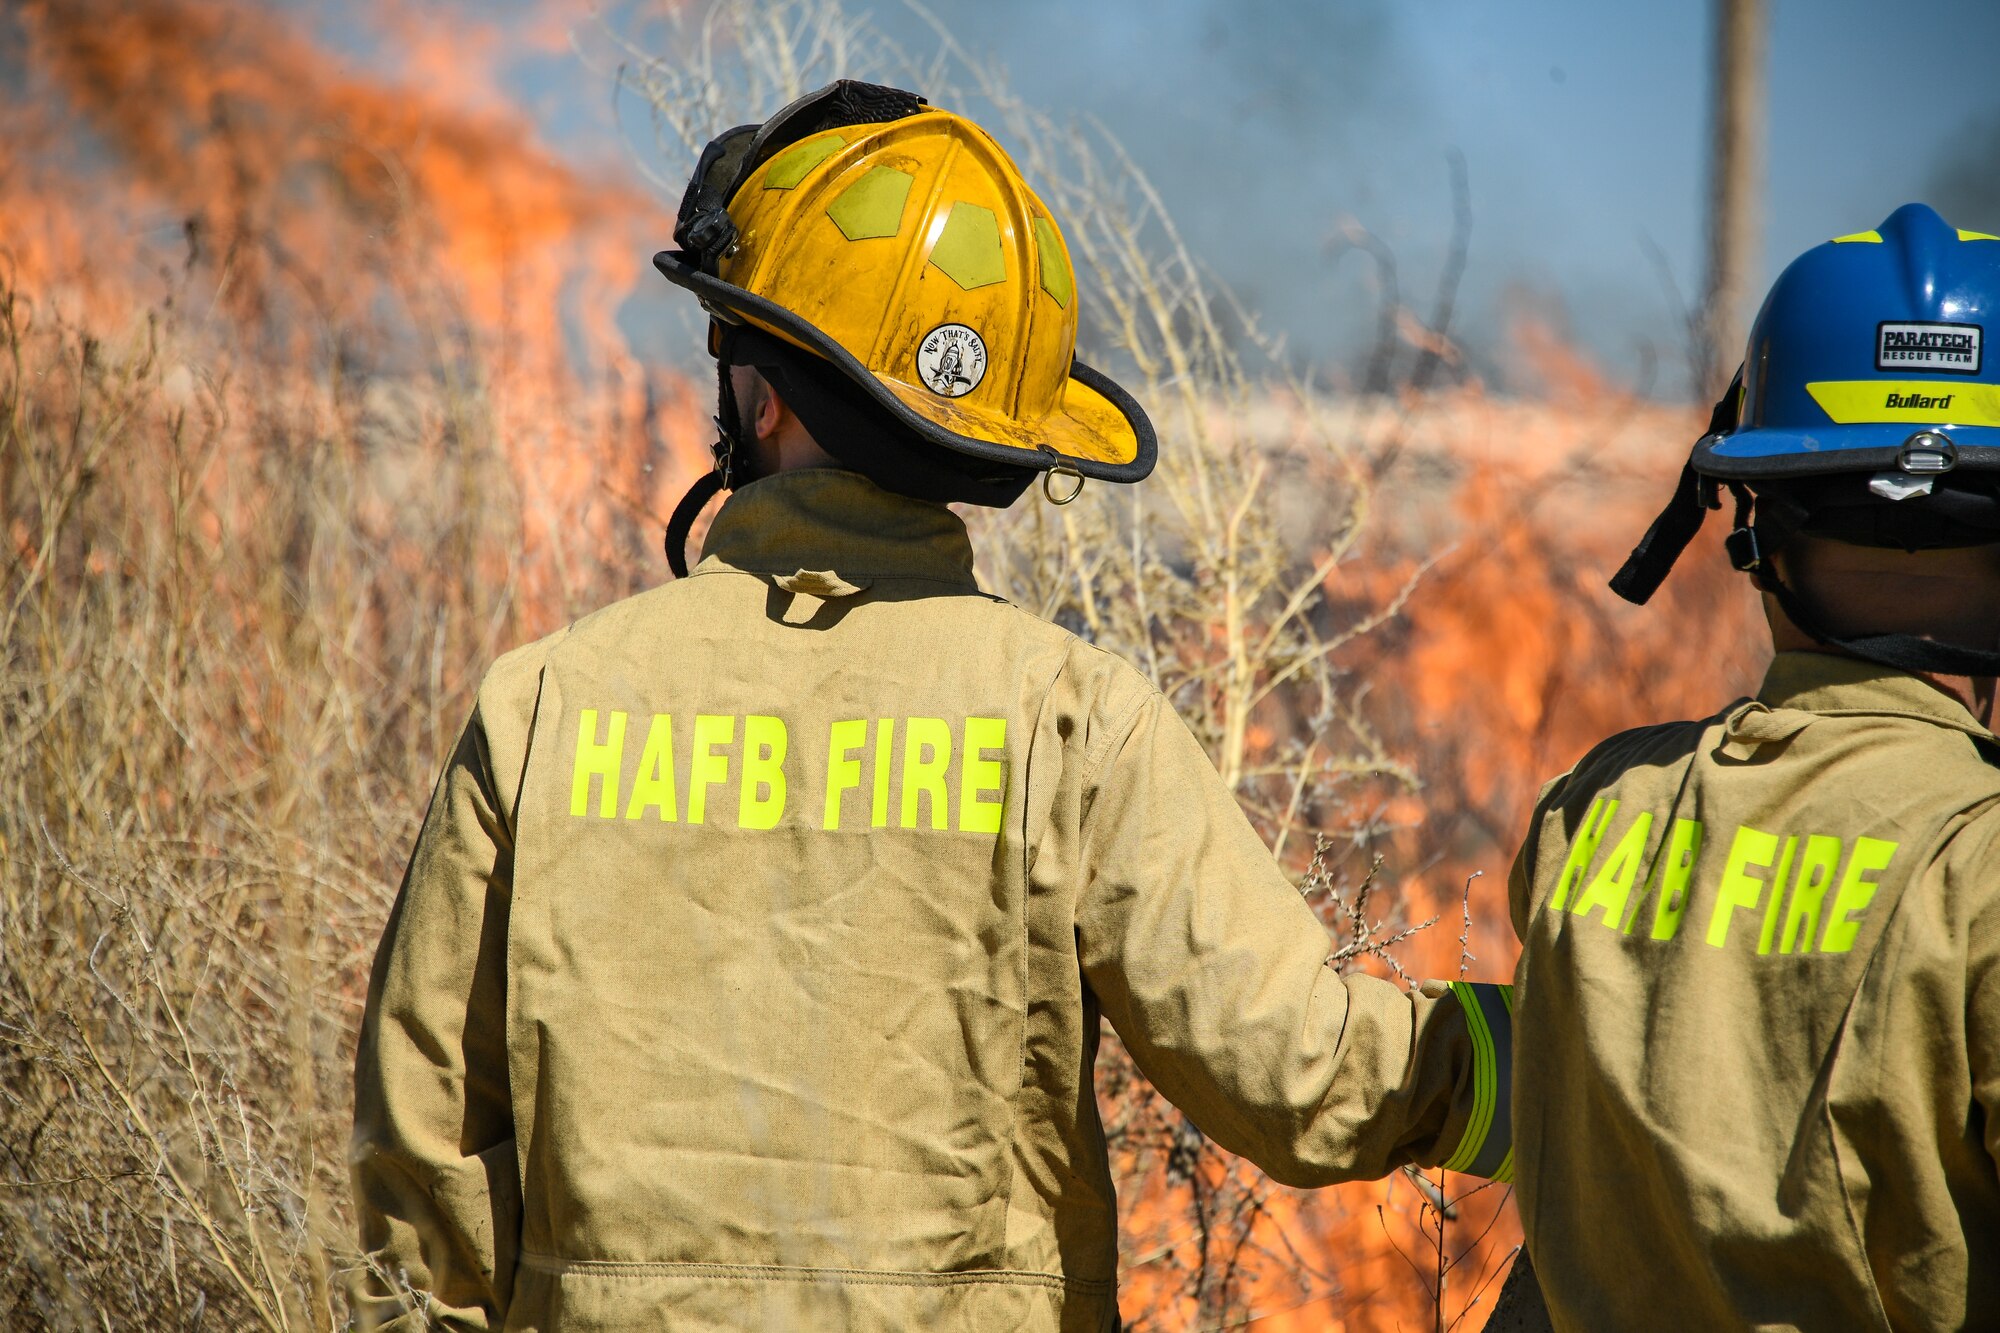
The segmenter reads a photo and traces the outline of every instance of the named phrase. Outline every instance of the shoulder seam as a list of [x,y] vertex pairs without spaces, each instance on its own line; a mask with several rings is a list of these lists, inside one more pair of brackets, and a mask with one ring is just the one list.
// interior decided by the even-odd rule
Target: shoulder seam
[[1164,695],[1147,680],[1147,687],[1132,704],[1115,717],[1116,721],[1106,727],[1104,733],[1086,752],[1082,778],[1086,790],[1096,779],[1099,771],[1111,748],[1128,737],[1136,725],[1139,713],[1154,699],[1164,700]]

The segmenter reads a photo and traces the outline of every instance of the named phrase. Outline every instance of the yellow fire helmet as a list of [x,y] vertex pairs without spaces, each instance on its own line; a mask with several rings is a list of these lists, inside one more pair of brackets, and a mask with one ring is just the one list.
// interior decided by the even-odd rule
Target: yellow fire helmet
[[[729,130],[705,149],[681,206],[675,236],[682,249],[657,254],[654,263],[669,280],[692,291],[712,317],[711,348],[723,365],[718,469],[682,502],[687,526],[713,493],[746,479],[747,452],[737,446],[726,365],[744,343],[804,349],[820,384],[778,384],[823,398],[844,397],[967,485],[935,497],[1005,505],[1038,473],[1060,473],[1078,488],[1084,478],[1133,483],[1151,473],[1157,450],[1152,425],[1135,400],[1109,378],[1074,358],[1079,294],[1059,226],[1003,149],[978,125],[902,90],[843,80],[796,101],[766,123]],[[839,458],[839,441],[819,441]]]

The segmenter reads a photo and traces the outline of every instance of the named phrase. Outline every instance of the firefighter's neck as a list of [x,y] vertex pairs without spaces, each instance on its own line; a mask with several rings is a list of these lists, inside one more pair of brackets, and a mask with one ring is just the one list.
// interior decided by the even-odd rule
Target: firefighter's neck
[[741,423],[749,439],[758,476],[769,476],[802,469],[836,467],[841,465],[817,443],[801,421],[759,372],[748,366],[732,366],[731,372]]
[[[1778,575],[1824,619],[1826,631],[1844,638],[1875,634],[1901,633],[1969,647],[2000,648],[2000,547],[1959,548],[1911,553],[1797,537],[1775,561]],[[1993,727],[1996,691],[1995,678],[1916,672],[1925,681],[1961,704],[1984,726]],[[1762,598],[1776,649],[1842,653],[1812,638],[1791,621],[1768,593]]]

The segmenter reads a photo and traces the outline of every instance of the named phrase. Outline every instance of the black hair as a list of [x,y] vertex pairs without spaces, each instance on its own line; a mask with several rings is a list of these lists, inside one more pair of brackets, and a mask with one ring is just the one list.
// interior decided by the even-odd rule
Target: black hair
[[1930,490],[1894,500],[1875,491],[1871,474],[1848,472],[1746,482],[1757,498],[1759,519],[1780,517],[1785,535],[1800,534],[1858,545],[1915,551],[2000,544],[2000,476],[1984,472],[1962,471],[1933,477]]
[[845,465],[889,491],[934,502],[963,502],[1003,509],[1016,501],[1040,471],[986,460],[942,448],[923,439],[875,403],[836,368],[819,357],[752,326],[731,327],[723,337],[726,360],[758,369],[822,449]]

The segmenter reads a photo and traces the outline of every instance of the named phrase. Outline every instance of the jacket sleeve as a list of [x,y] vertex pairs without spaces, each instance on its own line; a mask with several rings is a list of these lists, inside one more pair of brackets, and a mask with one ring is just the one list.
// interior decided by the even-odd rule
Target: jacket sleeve
[[359,1327],[496,1330],[504,1319],[518,1237],[519,1194],[507,1076],[504,1007],[506,929],[512,870],[512,837],[496,788],[486,728],[476,710],[439,781],[375,959],[357,1053],[355,1122],[350,1161],[362,1245],[368,1261],[353,1293]]
[[1286,1184],[1312,1186],[1376,1176],[1409,1162],[1505,1177],[1512,1164],[1506,1129],[1509,1001],[1505,988],[1431,984],[1414,994],[1372,976],[1343,976],[1329,967],[1327,930],[1275,863],[1195,740],[1162,697],[1153,692],[1087,780],[1077,937],[1086,981],[1146,1076],[1208,1135]]

